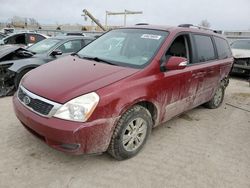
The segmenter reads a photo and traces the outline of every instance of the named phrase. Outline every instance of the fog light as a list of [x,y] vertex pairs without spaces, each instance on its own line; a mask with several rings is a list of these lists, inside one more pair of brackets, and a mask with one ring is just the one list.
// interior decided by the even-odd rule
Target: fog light
[[80,144],[61,144],[61,146],[60,144],[61,148],[68,150],[75,150],[79,148],[80,148]]

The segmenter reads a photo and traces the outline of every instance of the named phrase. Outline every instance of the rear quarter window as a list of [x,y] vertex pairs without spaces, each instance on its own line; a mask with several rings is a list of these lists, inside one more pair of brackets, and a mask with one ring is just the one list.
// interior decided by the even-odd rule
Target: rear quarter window
[[216,59],[215,52],[212,40],[210,36],[194,34],[193,37],[194,43],[196,50],[197,54],[196,55],[196,63],[208,61]]
[[32,43],[32,44],[40,41],[45,39],[46,38],[40,35],[34,34],[28,34],[27,38],[28,36],[28,43]]
[[215,42],[218,54],[218,58],[221,59],[225,59],[231,57],[232,55],[230,47],[227,41],[224,39],[218,37],[214,37]]

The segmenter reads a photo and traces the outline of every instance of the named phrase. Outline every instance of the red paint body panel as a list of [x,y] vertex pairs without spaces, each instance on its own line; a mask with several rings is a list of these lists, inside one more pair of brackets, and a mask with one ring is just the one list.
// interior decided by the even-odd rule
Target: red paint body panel
[[[196,64],[188,66],[181,70],[174,70],[163,72],[160,69],[160,61],[165,52],[169,47],[177,34],[183,32],[197,32],[197,29],[153,27],[153,29],[167,30],[169,34],[159,50],[150,64],[143,69],[136,69],[109,65],[107,64],[97,63],[70,56],[42,66],[30,72],[23,80],[22,85],[31,92],[48,99],[62,104],[78,96],[94,91],[100,96],[100,100],[94,112],[86,123],[79,123],[53,118],[48,118],[42,117],[25,108],[19,101],[15,95],[13,101],[16,114],[19,120],[28,127],[42,136],[49,145],[57,149],[62,150],[59,146],[62,143],[77,143],[81,145],[79,150],[72,152],[76,154],[85,153],[97,153],[106,151],[111,137],[117,121],[122,114],[133,105],[141,101],[146,101],[152,103],[156,109],[156,113],[154,121],[154,127],[185,111],[195,107],[210,100],[222,79],[228,76],[230,70],[233,62],[233,58],[229,58],[224,60],[217,60],[207,63]],[[138,26],[134,28],[141,28],[152,29],[152,26]],[[208,32],[198,30],[200,34]],[[209,33],[212,35],[218,35]]]
[[49,118],[42,117],[34,113],[22,105],[19,101],[15,95],[13,98],[13,103],[15,107],[15,113],[18,119],[36,136],[40,138],[44,141],[50,146],[58,150],[62,151],[69,152],[67,149],[67,151],[60,147],[61,144],[80,144],[80,148],[77,150],[69,153],[75,154],[90,153],[100,153],[106,150],[112,134],[113,132],[113,126],[118,118],[109,118],[96,120],[92,122],[81,124],[83,123],[73,122],[67,121],[55,118]]
[[32,92],[54,101],[61,103],[64,103],[77,96],[86,93],[96,90],[109,84],[117,81],[138,71],[138,69],[135,69],[109,65],[101,63],[94,63],[96,62],[77,58],[72,56],[63,57],[62,60],[56,60],[50,64],[46,64],[42,66],[38,69],[34,69],[28,73],[29,77],[32,77],[32,79],[27,79],[23,78],[23,84],[27,88],[32,88]]

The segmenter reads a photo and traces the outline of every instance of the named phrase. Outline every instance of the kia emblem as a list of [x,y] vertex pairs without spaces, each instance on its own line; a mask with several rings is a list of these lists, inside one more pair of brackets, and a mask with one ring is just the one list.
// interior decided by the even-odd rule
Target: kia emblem
[[26,105],[30,104],[31,100],[30,97],[26,96],[23,98],[24,105],[25,104]]

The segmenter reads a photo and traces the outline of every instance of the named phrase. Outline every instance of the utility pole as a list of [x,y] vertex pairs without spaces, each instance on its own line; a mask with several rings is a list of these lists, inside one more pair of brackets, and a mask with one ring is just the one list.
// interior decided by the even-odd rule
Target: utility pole
[[80,16],[84,16],[86,21],[87,17],[87,16],[93,21],[91,22],[95,22],[103,31],[107,31],[106,30],[100,23],[90,12],[85,9],[84,8],[83,13],[85,13]]
[[113,15],[124,15],[124,26],[126,26],[126,21],[127,15],[144,14],[143,13],[142,11],[130,11],[125,9],[125,11],[123,12],[116,12],[106,11],[105,23],[106,29],[107,27],[108,22],[107,19],[108,21],[108,16]]

